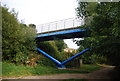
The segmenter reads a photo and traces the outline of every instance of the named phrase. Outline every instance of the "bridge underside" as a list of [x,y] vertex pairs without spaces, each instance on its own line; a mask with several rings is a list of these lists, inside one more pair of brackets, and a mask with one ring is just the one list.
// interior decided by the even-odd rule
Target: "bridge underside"
[[77,38],[88,37],[87,31],[89,30],[83,29],[74,29],[72,30],[62,31],[50,33],[37,35],[36,38],[36,40],[40,42],[41,41],[46,41],[55,40],[64,39]]

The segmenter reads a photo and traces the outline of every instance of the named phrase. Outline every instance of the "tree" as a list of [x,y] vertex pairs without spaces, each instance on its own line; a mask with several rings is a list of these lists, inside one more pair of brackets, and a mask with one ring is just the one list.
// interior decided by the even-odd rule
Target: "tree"
[[35,29],[36,27],[36,25],[34,24],[29,24],[29,28],[30,27]]
[[8,12],[8,8],[4,7],[2,7],[2,42],[3,56],[2,54],[3,58],[3,62],[5,60],[16,63],[24,63],[27,59],[31,51],[32,53],[35,47],[35,43],[34,41],[35,37],[34,39],[36,33],[35,30],[35,29],[27,27],[26,25],[22,24],[19,23],[15,12],[14,11],[12,12]]
[[58,51],[62,52],[64,49],[65,48],[67,48],[67,44],[64,44],[66,43],[62,40],[55,40],[55,43],[58,49]]
[[[110,3],[104,2],[96,3],[91,3],[93,2],[89,3],[79,2],[79,5],[77,9],[77,13],[79,17],[85,17],[83,18],[87,19],[91,18],[90,23],[85,23],[84,27],[90,30],[91,32],[91,37],[85,38],[83,39],[85,40],[77,41],[76,43],[83,46],[84,48],[89,47],[93,50],[91,52],[98,55],[103,56],[105,56],[109,62],[109,63],[113,65],[120,66],[120,61],[119,63],[120,55],[120,25],[119,27],[120,21],[120,2],[114,2]],[[91,5],[93,4],[93,6]]]

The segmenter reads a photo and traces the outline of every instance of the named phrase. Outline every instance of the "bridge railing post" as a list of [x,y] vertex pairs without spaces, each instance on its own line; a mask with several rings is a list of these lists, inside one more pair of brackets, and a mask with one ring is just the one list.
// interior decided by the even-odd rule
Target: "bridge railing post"
[[74,18],[73,20],[73,29],[74,27]]
[[57,22],[55,23],[56,25],[56,31],[57,29]]
[[66,28],[65,26],[66,22],[65,24],[66,21],[64,19],[64,30]]
[[50,24],[48,22],[48,33],[50,29]]
[[[72,28],[75,29],[75,28],[84,24],[84,18],[69,18],[69,19],[59,20],[59,21],[54,21],[54,22],[51,22],[46,24],[42,24],[40,26],[41,29],[39,30],[39,32],[43,33],[43,32],[56,31],[56,30],[64,30],[68,28],[69,29],[69,28]],[[46,27],[46,26],[48,26]],[[38,28],[38,29],[40,29]],[[47,28],[48,27],[48,28]]]
[[41,30],[41,34],[43,29],[43,25],[42,23]]

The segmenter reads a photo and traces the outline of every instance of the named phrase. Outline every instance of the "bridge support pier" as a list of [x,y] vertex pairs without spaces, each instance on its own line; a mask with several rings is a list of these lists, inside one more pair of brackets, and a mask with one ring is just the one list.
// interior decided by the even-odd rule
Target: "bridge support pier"
[[60,68],[67,68],[63,65],[66,63],[75,58],[89,50],[91,49],[89,48],[88,48],[75,55],[68,59],[62,62],[63,63],[60,62],[56,59],[51,56],[40,49],[38,48],[36,48],[38,51],[53,61],[58,65],[55,67]]
[[61,69],[67,68],[64,66],[66,65],[57,65],[56,68]]

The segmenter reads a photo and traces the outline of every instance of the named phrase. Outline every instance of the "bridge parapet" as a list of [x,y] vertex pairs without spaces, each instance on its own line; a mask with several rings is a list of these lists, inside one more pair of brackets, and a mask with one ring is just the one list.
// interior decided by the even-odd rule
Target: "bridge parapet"
[[52,22],[44,24],[38,25],[37,25],[36,29],[37,27],[37,33],[42,33],[55,31],[64,30],[64,29],[77,28],[79,26],[84,25],[84,20],[81,18],[68,18],[70,19],[66,19]]

